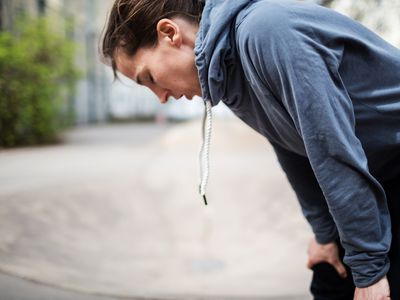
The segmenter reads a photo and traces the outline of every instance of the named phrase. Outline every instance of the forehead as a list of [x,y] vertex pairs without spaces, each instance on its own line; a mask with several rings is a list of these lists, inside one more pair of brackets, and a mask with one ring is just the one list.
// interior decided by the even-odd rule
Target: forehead
[[143,50],[142,52],[140,48],[135,55],[131,56],[127,55],[124,50],[117,50],[115,54],[115,62],[117,70],[127,77],[132,79],[134,80],[144,67],[145,63],[143,55]]

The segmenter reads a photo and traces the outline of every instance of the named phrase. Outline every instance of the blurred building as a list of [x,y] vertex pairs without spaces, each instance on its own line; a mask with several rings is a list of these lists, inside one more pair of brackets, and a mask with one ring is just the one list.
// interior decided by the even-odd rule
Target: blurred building
[[28,14],[32,16],[37,16],[44,13],[45,9],[45,0],[0,0],[0,28],[3,30],[7,30],[12,31],[14,28],[17,16],[24,14]]

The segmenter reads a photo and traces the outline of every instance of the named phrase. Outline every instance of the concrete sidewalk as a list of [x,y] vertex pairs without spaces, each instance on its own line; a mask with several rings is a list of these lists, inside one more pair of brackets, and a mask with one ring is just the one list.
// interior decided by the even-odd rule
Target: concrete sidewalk
[[103,295],[112,298],[201,299],[308,299],[308,285],[311,274],[305,267],[307,242],[311,233],[271,149],[266,141],[236,120],[215,121],[211,152],[211,172],[208,196],[210,205],[205,207],[197,194],[197,155],[200,142],[200,122],[185,123],[167,127],[152,125],[115,125],[77,130],[68,135],[66,144],[57,146],[0,151],[0,270],[18,276],[73,291]]

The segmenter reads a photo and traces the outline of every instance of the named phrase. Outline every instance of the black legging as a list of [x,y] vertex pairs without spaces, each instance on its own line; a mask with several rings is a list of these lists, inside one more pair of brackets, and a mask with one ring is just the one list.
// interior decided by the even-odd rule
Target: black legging
[[[387,275],[390,287],[392,300],[400,300],[400,177],[395,180],[392,180],[383,184],[382,185],[385,190],[391,217],[392,229],[392,241],[391,248],[389,252],[389,257],[391,265],[390,269]],[[331,265],[327,263],[321,263],[313,266],[313,276],[310,288],[315,300],[351,300],[353,299],[355,287],[353,283],[353,280],[350,269],[346,266],[348,276],[346,279],[342,279]],[[339,252],[342,261],[345,251],[338,240]]]

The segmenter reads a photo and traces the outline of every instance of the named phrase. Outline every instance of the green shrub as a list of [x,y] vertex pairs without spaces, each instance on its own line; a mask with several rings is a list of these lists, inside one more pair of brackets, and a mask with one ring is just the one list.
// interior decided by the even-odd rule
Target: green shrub
[[9,147],[21,145],[31,145],[55,142],[60,131],[70,123],[72,117],[67,108],[71,106],[66,102],[71,101],[75,83],[78,77],[78,72],[74,64],[74,43],[63,34],[57,33],[54,26],[47,19],[37,19],[35,20],[24,20],[18,28],[17,34],[12,35],[7,32],[0,32],[0,139],[0,147]]

